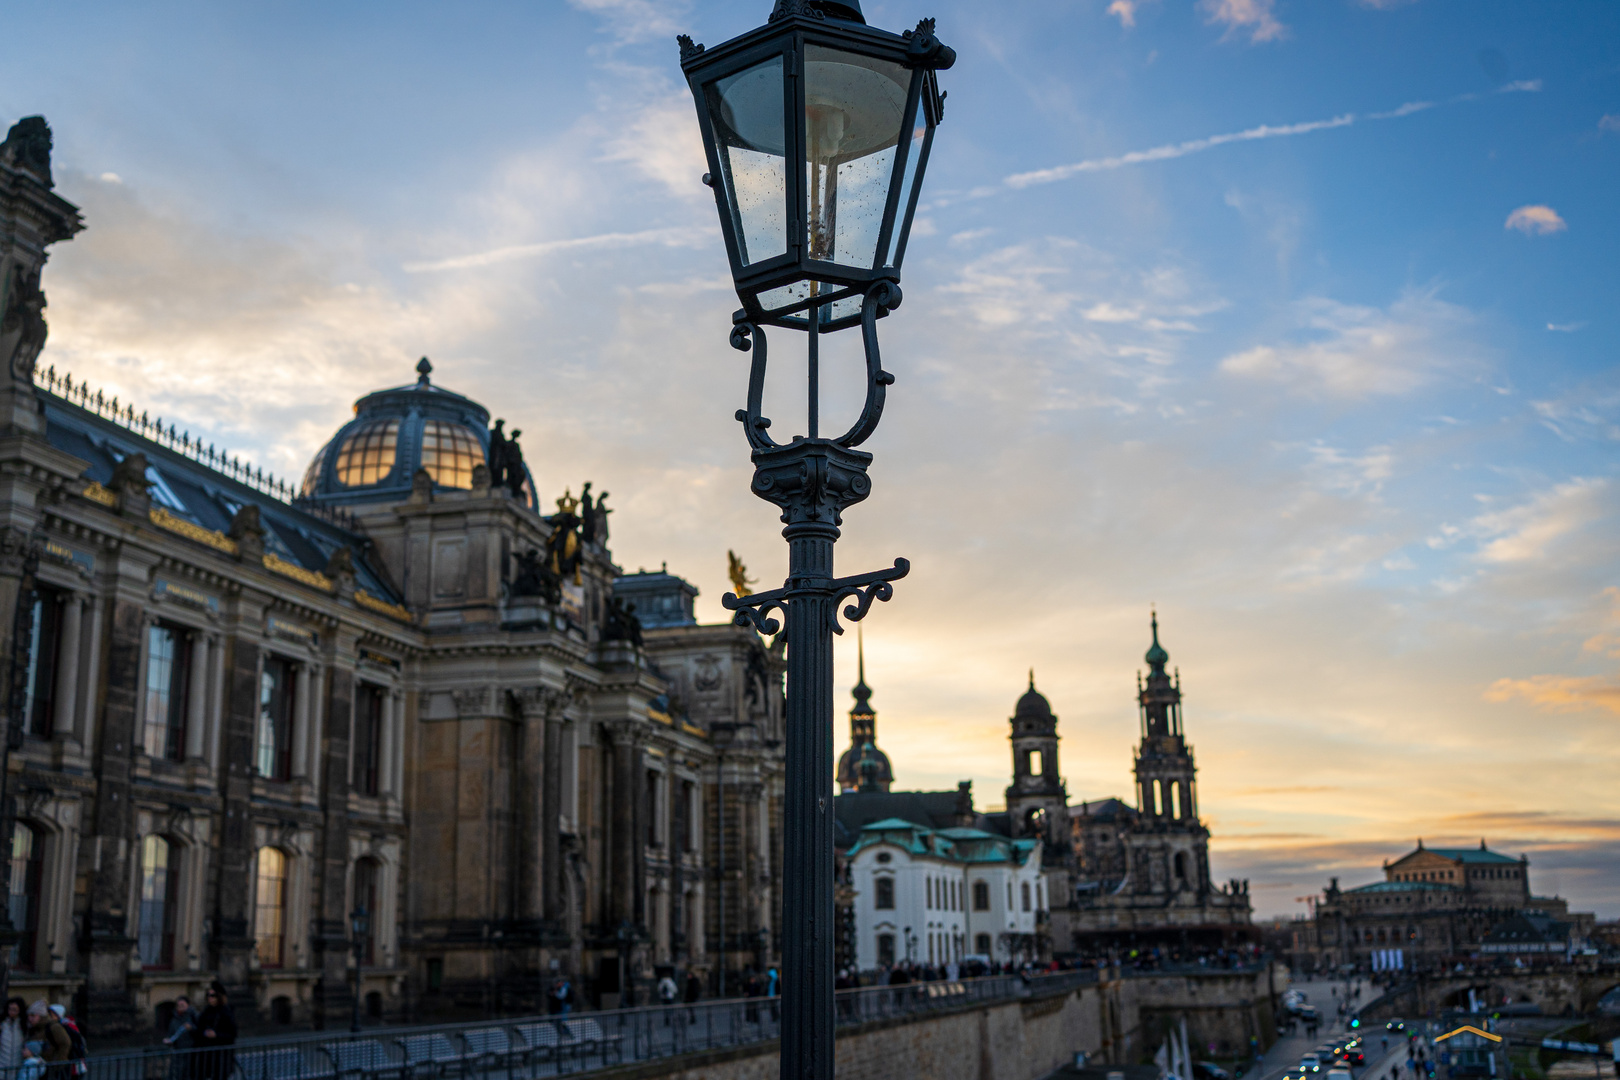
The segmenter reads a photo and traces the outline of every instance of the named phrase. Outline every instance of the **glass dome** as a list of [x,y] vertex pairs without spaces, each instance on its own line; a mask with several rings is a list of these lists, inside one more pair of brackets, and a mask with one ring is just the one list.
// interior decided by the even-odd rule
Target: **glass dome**
[[[354,403],[355,414],[313,458],[300,486],[300,499],[321,504],[347,504],[402,501],[409,497],[413,475],[425,468],[437,489],[466,490],[472,487],[472,472],[478,464],[487,464],[490,415],[485,407],[463,396],[430,383],[431,366],[425,358],[419,363],[417,383],[374,392]],[[538,511],[531,471],[525,466],[521,500],[529,509]]]

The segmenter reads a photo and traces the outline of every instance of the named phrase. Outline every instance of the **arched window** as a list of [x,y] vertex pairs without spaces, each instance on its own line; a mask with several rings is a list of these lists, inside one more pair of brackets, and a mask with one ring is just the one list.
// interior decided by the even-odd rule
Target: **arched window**
[[300,486],[300,495],[309,496],[315,494],[319,483],[321,470],[332,447],[330,441],[319,451],[307,469]]
[[1022,882],[1020,888],[1022,910],[1026,912],[1031,911],[1031,890],[1028,882]]
[[1152,790],[1153,812],[1155,816],[1162,816],[1164,812],[1163,784],[1160,780],[1156,779],[1152,781]]
[[[355,864],[354,881],[354,906],[365,910],[368,914],[368,936],[364,944],[364,964],[376,965],[376,946],[381,928],[379,913],[381,889],[381,864],[374,858],[362,858]],[[656,905],[649,905],[649,910],[657,911]]]
[[34,970],[43,865],[43,839],[33,827],[20,821],[15,824],[11,854],[9,910],[12,925],[19,935],[11,963],[14,968],[26,971]]
[[337,480],[346,486],[368,485],[383,481],[392,470],[395,462],[399,420],[390,419],[375,421],[364,425],[349,435],[339,450],[335,465]]
[[1185,852],[1176,852],[1174,859],[1174,869],[1175,877],[1180,881],[1186,881],[1187,877],[1187,857]]
[[1028,751],[1026,762],[1026,771],[1031,775],[1041,775],[1043,772],[1043,758],[1042,751],[1038,749]]
[[171,843],[163,836],[149,834],[142,839],[140,861],[140,894],[138,918],[137,951],[144,968],[168,968],[173,966],[177,872]]
[[973,907],[975,911],[990,911],[990,890],[987,882],[979,881],[973,883]]
[[1171,800],[1171,811],[1172,817],[1178,820],[1183,817],[1183,803],[1181,794],[1182,788],[1182,784],[1173,782],[1170,786]]
[[267,846],[259,849],[257,856],[257,873],[255,899],[255,936],[257,957],[261,968],[278,968],[283,966],[285,947],[287,860],[285,854],[276,848]]
[[470,429],[460,424],[430,420],[424,424],[421,463],[436,483],[444,487],[466,489],[472,487],[471,474],[475,465],[484,463],[486,456],[481,444]]

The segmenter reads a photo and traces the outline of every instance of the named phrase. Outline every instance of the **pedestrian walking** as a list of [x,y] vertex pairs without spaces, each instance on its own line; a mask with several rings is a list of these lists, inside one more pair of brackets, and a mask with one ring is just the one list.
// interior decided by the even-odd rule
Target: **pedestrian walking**
[[28,1007],[27,1017],[30,1039],[40,1044],[39,1057],[43,1061],[45,1074],[52,1080],[65,1076],[66,1065],[71,1055],[72,1041],[65,1028],[44,1000],[40,998]]
[[206,1004],[196,1021],[197,1032],[194,1038],[194,1045],[206,1051],[197,1055],[196,1080],[228,1080],[234,1069],[235,1061],[233,1048],[237,1037],[237,1026],[224,984],[215,979],[206,991]]
[[663,1018],[664,1026],[671,1026],[671,1006],[676,1003],[678,995],[677,987],[671,974],[665,974],[659,980],[656,987],[660,1003],[663,1007]]
[[42,1043],[38,1040],[28,1040],[23,1044],[21,1061],[16,1076],[18,1080],[44,1080],[46,1065],[42,1057]]
[[187,996],[181,995],[176,999],[172,1016],[163,1043],[175,1052],[170,1059],[168,1074],[169,1080],[189,1080],[193,1055],[189,1052],[193,1048],[197,1029],[196,1025],[197,1015]]
[[0,1020],[0,1069],[9,1072],[18,1068],[23,1060],[24,1045],[27,1041],[26,1003],[21,997],[13,997],[6,1001],[4,1018]]
[[771,967],[768,971],[764,994],[770,1001],[771,1014],[773,1022],[780,1019],[779,1003],[780,985],[777,968]]
[[702,981],[695,970],[689,970],[686,977],[684,999],[688,1007],[687,1012],[689,1026],[696,1023],[695,1009],[691,1008],[702,996]]

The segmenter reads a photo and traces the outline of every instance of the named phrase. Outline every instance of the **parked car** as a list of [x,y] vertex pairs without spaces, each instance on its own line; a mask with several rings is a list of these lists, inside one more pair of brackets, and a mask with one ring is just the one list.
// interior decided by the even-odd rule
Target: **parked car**
[[1320,1017],[1317,1010],[1314,1006],[1304,1005],[1295,1010],[1296,1015],[1303,1021],[1307,1023],[1316,1023]]

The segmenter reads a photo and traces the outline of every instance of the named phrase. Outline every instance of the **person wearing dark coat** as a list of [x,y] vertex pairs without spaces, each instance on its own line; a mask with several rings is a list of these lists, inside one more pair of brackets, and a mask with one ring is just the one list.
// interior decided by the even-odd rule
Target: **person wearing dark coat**
[[205,1007],[197,1018],[194,1045],[204,1051],[198,1054],[194,1073],[196,1080],[228,1080],[234,1069],[234,1051],[230,1049],[237,1040],[237,1026],[224,985],[215,979],[207,990]]

